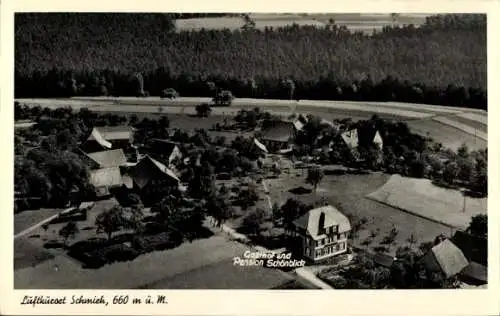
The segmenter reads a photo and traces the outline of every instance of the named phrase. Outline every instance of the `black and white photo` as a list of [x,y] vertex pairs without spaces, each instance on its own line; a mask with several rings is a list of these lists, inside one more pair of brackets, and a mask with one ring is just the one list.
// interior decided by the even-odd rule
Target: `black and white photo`
[[378,289],[483,289],[488,287],[488,173],[487,14],[472,13],[146,13],[27,12],[14,14],[14,289],[42,289],[165,289],[345,290]]

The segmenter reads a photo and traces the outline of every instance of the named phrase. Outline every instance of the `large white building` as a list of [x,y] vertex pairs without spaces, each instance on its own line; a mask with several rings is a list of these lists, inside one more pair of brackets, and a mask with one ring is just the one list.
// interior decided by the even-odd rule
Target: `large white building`
[[308,211],[308,212],[294,221],[292,226],[287,231],[288,236],[295,240],[303,256],[313,261],[318,261],[347,252],[348,238],[351,226],[347,217],[338,210],[332,206],[328,205]]

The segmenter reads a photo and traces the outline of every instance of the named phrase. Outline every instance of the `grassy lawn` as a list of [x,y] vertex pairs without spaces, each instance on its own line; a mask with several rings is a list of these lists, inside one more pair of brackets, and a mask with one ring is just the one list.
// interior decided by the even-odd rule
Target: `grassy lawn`
[[15,251],[14,256],[14,266],[15,270],[20,269],[31,267],[34,267],[46,261],[54,258],[53,254],[35,245],[27,238],[22,238],[14,240],[14,247]]
[[34,225],[43,220],[59,213],[63,209],[40,209],[36,210],[30,210],[24,211],[14,215],[14,233],[16,234]]
[[326,175],[318,188],[317,192],[299,195],[291,194],[288,190],[301,186],[305,188],[311,188],[305,182],[306,170],[300,170],[294,174],[284,175],[278,179],[269,180],[272,199],[282,205],[288,198],[293,197],[307,203],[312,203],[324,199],[347,215],[352,215],[359,218],[366,217],[368,222],[365,228],[359,232],[359,236],[353,240],[354,245],[361,247],[363,242],[373,230],[376,235],[369,247],[377,246],[394,226],[399,232],[395,244],[390,247],[389,251],[393,254],[398,247],[407,244],[406,240],[412,233],[416,238],[418,243],[432,240],[441,233],[448,235],[452,232],[448,227],[398,210],[368,199],[364,196],[380,188],[388,180],[388,175],[377,173],[362,175],[347,174],[341,175]]
[[268,289],[279,286],[284,283],[292,281],[293,278],[279,270],[261,267],[251,266],[246,267],[234,266],[232,258],[228,258],[214,263],[208,264],[181,274],[161,280],[147,286],[148,289],[164,289],[168,288],[173,289]]

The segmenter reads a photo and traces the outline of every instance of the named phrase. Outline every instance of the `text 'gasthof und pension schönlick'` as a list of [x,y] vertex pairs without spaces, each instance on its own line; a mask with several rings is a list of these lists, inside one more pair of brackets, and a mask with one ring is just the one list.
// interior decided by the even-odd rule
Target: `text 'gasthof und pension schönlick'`
[[281,253],[269,252],[257,251],[253,252],[248,250],[244,252],[242,257],[233,257],[233,265],[238,266],[259,266],[271,268],[297,268],[305,266],[305,261],[303,260],[292,259],[292,253]]

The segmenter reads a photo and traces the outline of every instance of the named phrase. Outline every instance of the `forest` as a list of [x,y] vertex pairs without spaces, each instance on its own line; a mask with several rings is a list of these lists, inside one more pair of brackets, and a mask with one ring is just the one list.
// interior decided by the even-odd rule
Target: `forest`
[[230,90],[237,97],[383,101],[393,101],[487,108],[486,15],[439,15],[429,17],[422,27],[407,26],[386,27],[383,31],[369,35],[353,32],[333,22],[322,27],[292,25],[276,29],[212,30],[173,32],[173,19],[178,18],[170,14],[121,14],[95,13],[75,14],[61,13],[37,14],[32,13],[15,15],[15,97],[65,97],[77,95],[159,96],[164,89],[173,88],[182,96],[211,96],[213,92],[207,83],[215,83],[217,88]]

